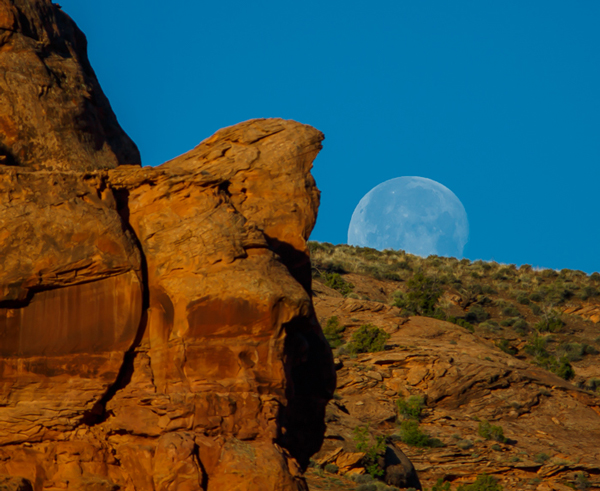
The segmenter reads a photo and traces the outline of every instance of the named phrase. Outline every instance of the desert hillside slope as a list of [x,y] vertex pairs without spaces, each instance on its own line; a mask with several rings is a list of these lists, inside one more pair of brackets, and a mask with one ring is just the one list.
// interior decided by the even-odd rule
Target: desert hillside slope
[[[369,455],[364,449],[376,454],[377,437],[403,451],[416,467],[423,489],[430,489],[441,479],[436,489],[497,489],[485,484],[472,485],[478,476],[492,475],[505,490],[559,490],[600,488],[600,275],[568,270],[535,270],[530,267],[431,256],[425,259],[398,251],[380,252],[372,249],[312,242],[311,247],[314,301],[317,314],[334,352],[338,377],[336,395],[327,408],[327,437],[308,474],[311,489],[397,489],[379,481],[355,475],[368,471]],[[359,353],[369,343],[352,341],[362,326],[370,324],[388,333],[384,351]]]

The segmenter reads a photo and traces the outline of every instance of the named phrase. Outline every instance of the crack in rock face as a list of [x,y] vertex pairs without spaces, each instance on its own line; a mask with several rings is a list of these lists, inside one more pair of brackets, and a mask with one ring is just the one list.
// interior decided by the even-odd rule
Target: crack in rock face
[[307,241],[316,219],[320,195],[310,171],[324,136],[313,127],[279,119],[255,119],[221,130],[189,152],[156,168],[140,168],[136,147],[118,125],[87,61],[85,37],[58,7],[45,0],[0,0],[0,64],[5,72],[0,88],[4,92],[0,109],[0,459],[0,482],[15,489],[232,490],[307,490],[302,472],[323,441],[325,407],[335,388],[333,361],[314,312]]

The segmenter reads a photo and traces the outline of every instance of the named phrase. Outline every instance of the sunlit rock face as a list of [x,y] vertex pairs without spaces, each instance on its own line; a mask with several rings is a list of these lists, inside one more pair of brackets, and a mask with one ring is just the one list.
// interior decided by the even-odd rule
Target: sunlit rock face
[[[324,408],[336,385],[331,354],[315,316],[312,304],[307,239],[315,223],[319,194],[309,170],[324,138],[316,129],[291,121],[270,119],[249,121],[221,130],[188,153],[156,168],[142,168],[125,159],[103,160],[84,151],[66,160],[52,158],[52,142],[46,159],[37,133],[19,132],[12,147],[35,149],[26,160],[4,159],[0,166],[0,391],[0,481],[39,489],[210,490],[306,490],[301,473],[310,456],[320,447],[324,432]],[[53,29],[51,46],[67,43],[77,27],[50,2],[0,2],[0,21]],[[18,36],[27,36],[18,30],[1,36],[0,59]],[[18,57],[37,56],[22,39]],[[129,145],[124,132],[122,140],[110,148]],[[72,88],[76,100],[85,88]],[[107,134],[95,127],[100,142]],[[80,60],[79,70],[90,73]]]
[[48,0],[0,0],[0,79],[0,164],[40,169],[65,170],[88,170],[110,168],[123,164],[140,165],[140,157],[136,146],[120,127],[88,61],[86,38],[71,19],[55,4]]

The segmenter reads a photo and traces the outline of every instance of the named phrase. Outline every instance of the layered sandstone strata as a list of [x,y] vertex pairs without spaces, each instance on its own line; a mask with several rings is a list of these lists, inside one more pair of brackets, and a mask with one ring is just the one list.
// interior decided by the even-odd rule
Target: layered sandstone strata
[[[321,146],[322,134],[309,126],[277,119],[254,120],[221,130],[185,155],[155,168],[140,168],[136,148],[118,125],[87,62],[84,37],[65,13],[48,1],[1,0],[0,5],[0,65],[10,67],[0,109],[0,150],[0,279],[0,487],[44,489],[203,490],[306,490],[301,471],[322,443],[324,408],[336,385],[331,355],[315,316],[310,293],[310,266],[306,242],[315,222],[319,195],[309,169]],[[37,72],[67,74],[34,99]],[[30,81],[19,88],[16,78],[30,73]]]

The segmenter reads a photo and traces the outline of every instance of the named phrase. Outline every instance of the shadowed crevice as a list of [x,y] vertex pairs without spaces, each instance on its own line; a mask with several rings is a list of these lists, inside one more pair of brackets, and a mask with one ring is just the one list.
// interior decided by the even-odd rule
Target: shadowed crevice
[[88,426],[94,426],[107,420],[110,415],[110,411],[106,411],[106,405],[115,395],[118,391],[124,388],[130,383],[134,370],[134,362],[137,355],[136,349],[140,344],[147,327],[148,319],[149,297],[148,271],[146,258],[139,239],[129,221],[130,215],[128,200],[129,196],[129,191],[123,189],[119,190],[113,190],[117,205],[117,211],[121,219],[121,223],[124,233],[131,236],[140,254],[141,281],[142,291],[142,312],[139,326],[135,337],[129,349],[125,352],[122,364],[114,383],[110,385],[103,395],[90,410],[84,413],[80,422]]
[[286,336],[284,351],[287,405],[283,408],[280,414],[278,443],[289,451],[303,469],[307,468],[311,456],[319,450],[322,444],[326,428],[325,421],[325,409],[335,390],[336,378],[331,351],[314,314],[309,318],[297,318],[284,325]]
[[311,296],[312,280],[310,257],[307,252],[301,251],[290,244],[270,236],[263,232],[269,246],[271,250],[277,254],[281,258],[282,262],[287,268],[289,272],[296,281],[301,284],[307,293]]
[[0,165],[7,166],[12,166],[16,167],[22,165],[12,151],[7,147],[0,142]]

